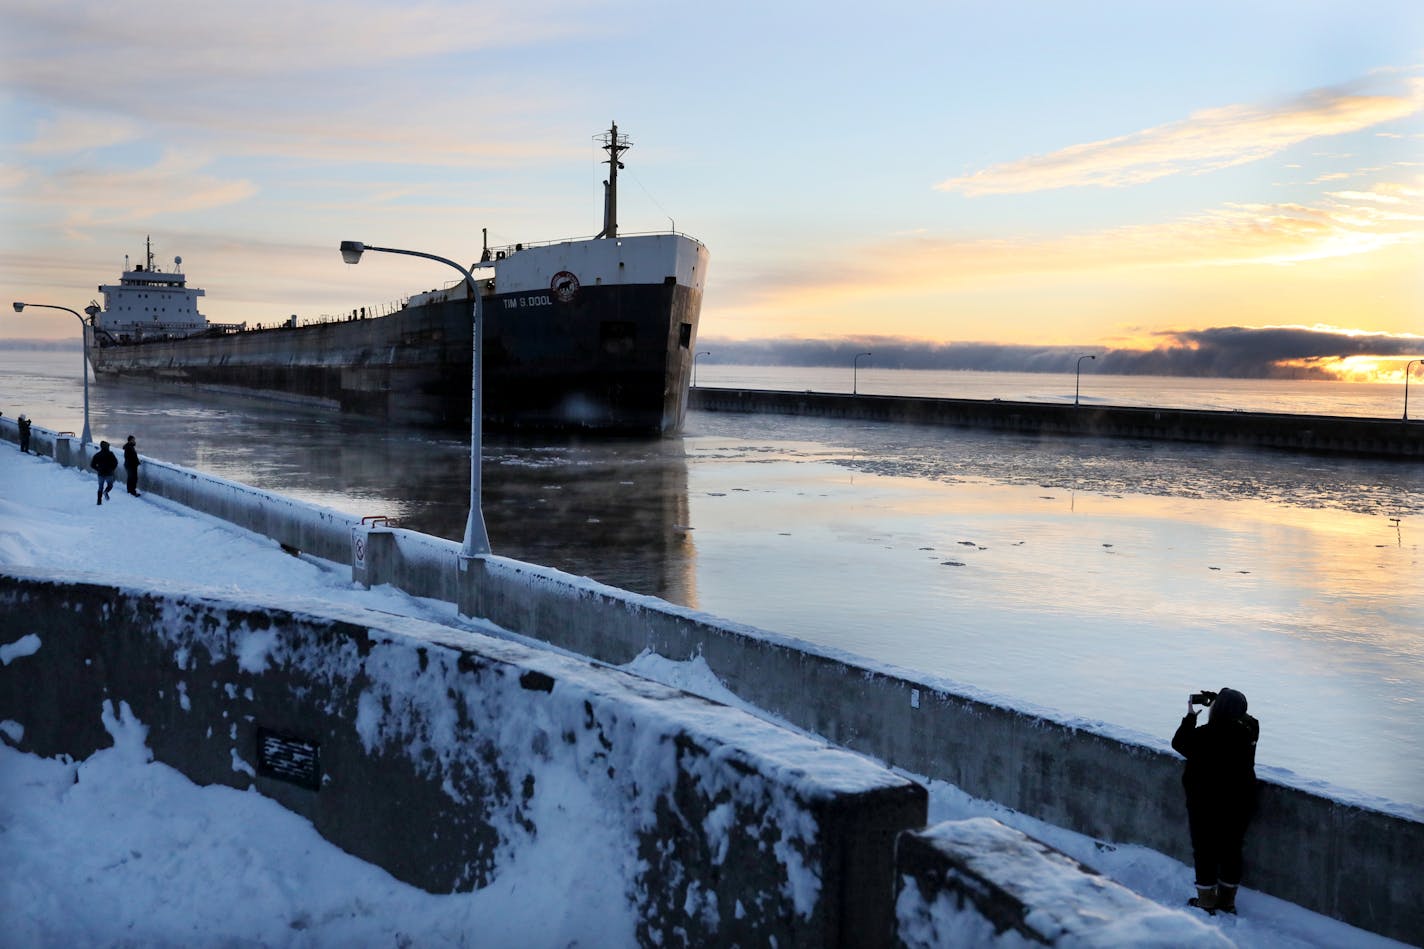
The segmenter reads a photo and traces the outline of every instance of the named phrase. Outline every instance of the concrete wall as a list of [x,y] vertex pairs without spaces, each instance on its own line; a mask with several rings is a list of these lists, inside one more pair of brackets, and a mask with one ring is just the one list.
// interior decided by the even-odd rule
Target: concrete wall
[[[459,558],[459,544],[406,531],[391,531],[394,552],[362,578],[369,583],[389,582],[417,595],[445,597],[453,589],[462,615],[484,617],[504,628],[612,664],[624,664],[646,649],[678,661],[700,657],[739,696],[795,725],[914,774],[950,782],[967,792],[1072,830],[1113,842],[1142,844],[1190,863],[1179,758],[1170,751],[1100,735],[1069,724],[968,698],[935,683],[855,657],[540,567],[498,557],[468,561]],[[1379,933],[1424,945],[1424,880],[1416,856],[1424,851],[1424,822],[1268,781],[1262,783],[1261,809],[1247,840],[1246,886]],[[172,482],[186,488],[185,503],[213,514],[235,506],[236,522],[286,543],[310,534],[294,546],[351,564],[351,518],[324,513],[278,496],[175,468]],[[159,479],[146,489],[163,495],[167,481]]]
[[884,946],[893,938],[893,853],[896,834],[925,823],[925,789],[862,758],[691,695],[586,662],[424,622],[358,611],[296,612],[277,603],[198,595],[162,585],[137,589],[73,576],[0,571],[0,644],[34,637],[27,652],[0,668],[0,718],[23,725],[22,750],[84,757],[109,744],[99,722],[105,702],[126,702],[144,725],[153,755],[198,783],[254,788],[310,819],[327,840],[413,884],[435,892],[484,888],[541,841],[608,840],[588,824],[616,828],[613,852],[592,854],[589,863],[626,882],[622,896],[634,907],[642,945]]
[[1205,921],[1205,915],[1167,909],[1105,878],[1063,853],[987,817],[941,824],[923,831],[902,833],[897,846],[897,931],[900,945],[909,949],[1000,944],[1088,947],[1151,946],[1167,949],[1227,949],[1235,944]]
[[1037,435],[1079,435],[1181,441],[1413,459],[1424,458],[1424,420],[1411,421],[1270,413],[932,398],[809,392],[696,388],[690,394],[690,407],[704,411],[773,413],[909,423],[962,426]]
[[[1101,735],[1065,723],[962,696],[928,681],[825,649],[518,562],[493,558],[468,563],[469,578],[462,586],[462,614],[483,616],[506,628],[618,665],[647,649],[679,661],[701,656],[733,693],[793,724],[915,774],[949,782],[970,794],[1102,840],[1145,845],[1191,864],[1179,757],[1172,752]],[[1263,780],[1260,811],[1247,839],[1245,885],[1355,925],[1411,942],[1424,943],[1424,880],[1416,856],[1424,851],[1424,822]]]

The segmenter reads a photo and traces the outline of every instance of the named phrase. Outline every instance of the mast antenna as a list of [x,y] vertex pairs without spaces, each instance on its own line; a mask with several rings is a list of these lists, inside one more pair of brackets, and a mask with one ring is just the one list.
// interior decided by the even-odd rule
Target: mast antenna
[[617,238],[617,172],[624,167],[620,160],[621,156],[632,144],[626,135],[619,135],[615,121],[609,131],[596,136],[609,155],[607,162],[610,167],[608,180],[604,181],[605,193],[604,226],[596,238]]

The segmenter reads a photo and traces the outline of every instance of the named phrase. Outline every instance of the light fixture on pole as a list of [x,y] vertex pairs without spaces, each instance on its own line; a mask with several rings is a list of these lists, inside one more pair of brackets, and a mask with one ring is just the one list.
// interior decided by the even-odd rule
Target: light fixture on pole
[[[16,302],[12,303],[15,313],[21,313],[27,306],[60,310],[73,314],[79,321],[81,326],[83,361],[83,422],[82,441],[85,446],[91,443],[91,436],[88,377],[89,373],[89,327],[84,318],[76,311],[67,307],[43,304]],[[89,314],[91,322],[100,309],[92,305],[84,311]]]
[[708,350],[694,353],[692,372],[692,387],[697,387],[697,358],[706,355],[712,355]]
[[852,395],[858,394],[858,360],[863,357],[868,357],[872,356],[872,352],[865,352],[856,355],[853,360],[853,386]]
[[1075,374],[1075,395],[1074,404],[1076,407],[1079,403],[1079,399],[1081,368],[1081,362],[1085,359],[1091,359],[1095,360],[1095,354],[1078,355]]
[[1408,362],[1404,376],[1404,401],[1403,420],[1408,422],[1408,397],[1409,381],[1412,369],[1415,364],[1424,363],[1424,359],[1416,359]]
[[348,264],[357,264],[365,251],[390,253],[424,258],[443,263],[458,270],[465,279],[472,306],[473,351],[472,356],[471,417],[471,466],[469,511],[462,550],[462,556],[474,558],[488,555],[491,551],[482,510],[482,302],[474,277],[468,269],[449,259],[423,252],[368,245],[355,241],[341,241],[340,248],[343,260]]

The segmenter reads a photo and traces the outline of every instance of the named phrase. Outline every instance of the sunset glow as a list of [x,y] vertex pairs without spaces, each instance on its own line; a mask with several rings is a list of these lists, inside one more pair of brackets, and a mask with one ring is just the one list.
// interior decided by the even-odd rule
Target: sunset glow
[[[1158,369],[1401,381],[1403,360],[1424,353],[1424,5],[1401,0],[1301,7],[1284,20],[1270,7],[1212,2],[1177,8],[1135,4],[1045,5],[1027,20],[1015,10],[910,2],[872,11],[736,3],[713,12],[634,0],[608,9],[569,1],[428,3],[406,10],[366,1],[257,2],[242,9],[158,0],[138,19],[117,8],[5,0],[0,180],[0,282],[10,295],[82,308],[151,234],[160,261],[181,255],[213,321],[260,322],[377,307],[448,281],[417,260],[346,269],[333,248],[354,237],[475,261],[485,227],[492,245],[588,236],[599,230],[605,167],[591,137],[613,119],[634,139],[619,197],[623,232],[676,229],[706,242],[713,255],[700,332],[703,342],[886,336],[925,343],[1108,349],[1157,359]],[[1210,366],[1180,364],[1202,337],[1283,343],[1243,360],[1222,347]],[[68,338],[64,317],[6,313],[0,338]],[[1275,328],[1333,326],[1306,339]]]

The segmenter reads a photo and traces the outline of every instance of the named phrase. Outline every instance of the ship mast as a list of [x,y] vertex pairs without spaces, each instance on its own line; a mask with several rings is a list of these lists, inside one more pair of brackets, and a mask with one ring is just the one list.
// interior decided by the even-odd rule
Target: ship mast
[[625,135],[619,135],[615,121],[609,131],[598,136],[609,155],[607,162],[610,166],[609,178],[604,182],[605,192],[604,224],[602,230],[595,238],[617,238],[617,172],[624,167],[619,158],[632,144]]

